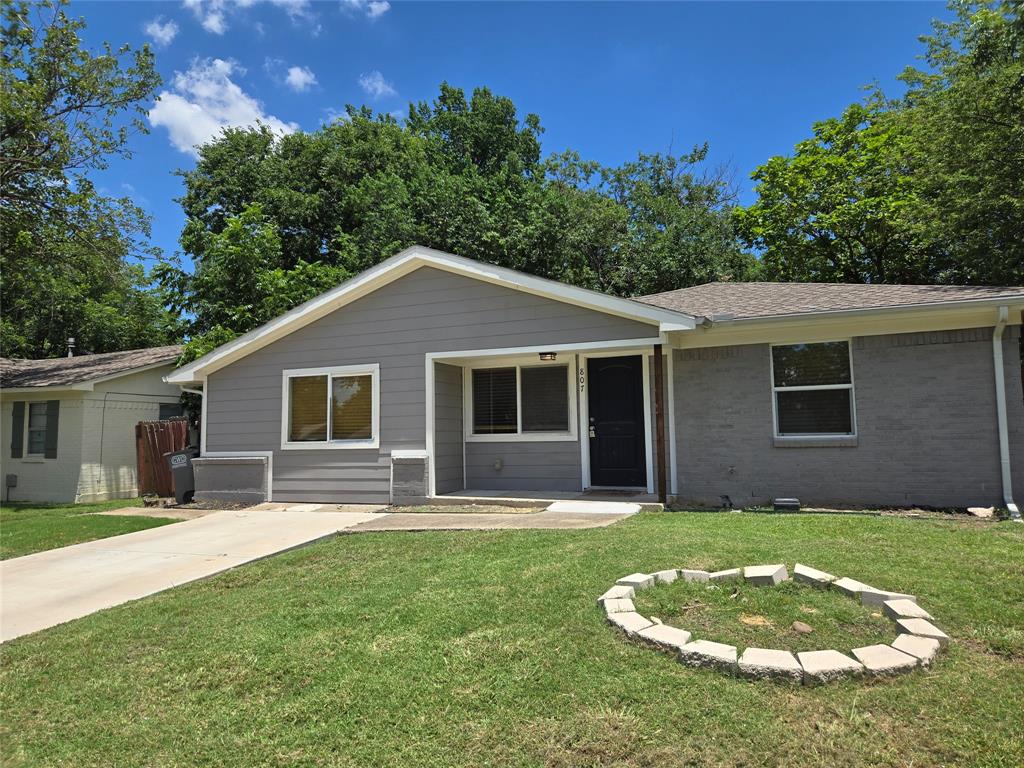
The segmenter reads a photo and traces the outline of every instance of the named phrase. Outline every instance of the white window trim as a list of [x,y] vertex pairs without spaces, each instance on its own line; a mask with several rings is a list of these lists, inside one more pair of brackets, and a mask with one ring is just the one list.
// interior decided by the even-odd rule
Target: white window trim
[[[371,449],[379,448],[380,440],[380,387],[379,364],[373,364],[282,370],[281,450],[308,450]],[[293,442],[288,440],[289,408],[289,379],[297,377],[320,376],[333,377],[371,375],[372,387],[371,430],[372,437],[368,440],[331,440],[312,442]],[[330,399],[332,395],[332,388],[329,381],[327,390],[328,406],[328,436],[330,433]]]
[[[538,355],[528,357],[477,360],[463,368],[464,438],[466,442],[494,443],[499,442],[575,442],[577,438],[577,403],[574,370],[575,366],[571,355],[562,360],[540,361]],[[522,432],[522,402],[521,369],[545,366],[565,367],[567,371],[566,381],[568,398],[568,430],[552,432]],[[487,434],[474,434],[473,429],[473,369],[514,368],[516,372],[517,431],[513,433]]]
[[[776,440],[793,442],[823,440],[848,440],[857,438],[858,430],[854,382],[855,382],[852,338],[847,338],[800,342],[771,343],[768,349],[769,357],[773,428],[773,435]],[[785,391],[836,390],[843,389],[850,391],[851,424],[852,429],[851,433],[815,433],[781,434],[779,430],[777,402],[777,392]],[[771,351],[777,346],[782,347],[831,343],[842,342],[847,344],[849,362],[850,380],[849,384],[817,385],[808,385],[781,387],[775,386],[774,373],[774,357]]]

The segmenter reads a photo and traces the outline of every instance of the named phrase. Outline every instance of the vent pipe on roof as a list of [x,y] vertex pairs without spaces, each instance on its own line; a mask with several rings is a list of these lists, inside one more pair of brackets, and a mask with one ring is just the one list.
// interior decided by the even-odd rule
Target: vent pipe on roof
[[74,353],[75,345],[75,337],[69,337],[67,340],[67,347],[68,351],[67,353],[67,357],[73,357]]
[[997,320],[993,333],[993,354],[996,394],[997,420],[1003,499],[1013,521],[1022,522],[1021,514],[1013,499],[1011,467],[1010,463],[1006,397],[1002,342],[1003,333],[1007,324],[1009,311],[1007,306],[999,306]]

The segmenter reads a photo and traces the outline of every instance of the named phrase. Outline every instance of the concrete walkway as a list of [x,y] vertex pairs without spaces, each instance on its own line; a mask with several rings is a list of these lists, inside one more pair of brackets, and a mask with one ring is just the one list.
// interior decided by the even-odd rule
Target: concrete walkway
[[2,642],[196,580],[321,539],[365,522],[388,516],[367,511],[319,512],[314,505],[283,505],[278,509],[217,512],[192,520],[33,554],[0,562],[0,642]]
[[378,517],[347,529],[348,533],[379,531],[475,530],[536,529],[581,529],[605,527],[634,514],[634,512],[615,513],[563,512],[546,510],[534,513],[512,514],[470,513],[396,513]]

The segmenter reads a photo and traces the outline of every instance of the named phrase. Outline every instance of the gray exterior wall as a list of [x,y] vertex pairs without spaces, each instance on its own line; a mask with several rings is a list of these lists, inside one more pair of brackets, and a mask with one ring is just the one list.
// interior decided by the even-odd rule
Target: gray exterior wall
[[448,493],[462,489],[464,480],[463,463],[463,371],[461,367],[435,363],[435,481],[437,493]]
[[[208,451],[273,451],[273,498],[277,500],[385,503],[389,500],[390,450],[425,448],[425,389],[424,354],[431,352],[578,343],[656,336],[654,326],[607,315],[425,266],[208,376],[206,390],[207,425],[206,446]],[[363,364],[380,363],[380,449],[367,450],[280,450],[283,369]]]
[[[805,504],[914,505],[949,507],[1002,504],[992,354],[992,328],[863,337],[852,340],[857,428],[856,445],[848,447],[775,447],[768,344],[675,351],[675,406],[679,499],[684,502],[718,507],[721,495],[728,495],[737,506],[765,503],[775,497],[797,497]],[[1014,485],[1018,495],[1024,493],[1024,421],[1019,344],[1020,326],[1008,327],[1003,337]]]
[[[582,482],[580,445],[577,440],[568,441],[508,442],[470,442],[466,443],[467,487],[476,490],[527,490],[550,491],[580,491]],[[495,469],[495,462],[501,460],[501,470]]]

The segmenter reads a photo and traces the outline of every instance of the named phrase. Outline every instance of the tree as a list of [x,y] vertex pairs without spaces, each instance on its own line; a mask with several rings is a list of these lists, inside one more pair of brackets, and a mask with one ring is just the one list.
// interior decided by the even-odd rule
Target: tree
[[[618,168],[603,168],[570,152],[542,161],[540,119],[531,114],[520,120],[513,102],[481,87],[470,96],[444,83],[436,100],[411,105],[405,124],[363,108],[348,107],[346,118],[313,132],[277,137],[267,128],[231,129],[201,148],[196,169],[181,173],[187,189],[181,201],[188,220],[180,242],[195,264],[195,280],[176,268],[162,269],[161,281],[175,305],[194,316],[193,331],[202,334],[219,327],[241,332],[309,297],[298,288],[300,274],[316,288],[368,268],[413,243],[623,296],[665,290],[728,275],[743,276],[751,265],[738,248],[730,219],[731,187],[723,175],[705,172],[706,146],[684,156],[647,154]],[[281,281],[272,294],[260,287],[267,280]]]
[[752,206],[736,209],[737,226],[748,244],[762,253],[762,269],[769,278],[785,281],[858,282],[917,282],[934,273],[935,252],[917,234],[915,225],[908,215],[916,196],[912,177],[896,168],[901,151],[899,134],[892,129],[881,104],[877,101],[849,106],[841,116],[813,124],[814,137],[798,143],[792,157],[773,157],[753,173],[758,199]]
[[102,197],[91,183],[90,173],[105,167],[110,156],[128,156],[127,141],[131,130],[145,132],[142,102],[150,97],[159,83],[148,47],[135,52],[126,47],[94,54],[82,48],[79,33],[85,23],[66,17],[63,0],[47,0],[37,3],[9,3],[3,9],[1,72],[5,99],[0,119],[0,299],[3,309],[0,337],[3,354],[13,356],[45,356],[63,353],[67,336],[77,337],[79,348],[97,352],[162,343],[173,330],[173,321],[162,309],[159,299],[145,290],[147,278],[138,258],[157,255],[144,244],[150,232],[146,215],[128,200]]
[[847,107],[842,116],[813,124],[814,137],[799,143],[791,157],[774,157],[754,171],[758,201],[736,211],[736,224],[746,243],[761,253],[764,274],[772,279],[814,281],[1007,284],[1024,283],[1024,25],[1018,4],[954,4],[958,17],[953,23],[934,22],[935,34],[926,38],[928,70],[909,68],[900,76],[909,89],[901,99],[889,100],[876,88],[865,102]]
[[935,22],[933,35],[925,37],[927,70],[908,68],[900,77],[909,90],[892,108],[896,129],[906,135],[906,162],[918,191],[918,207],[914,213],[924,241],[941,254],[937,277],[944,282],[1024,284],[1024,17],[1021,3],[953,4],[958,16],[952,22]]

